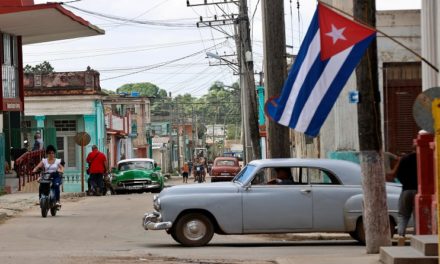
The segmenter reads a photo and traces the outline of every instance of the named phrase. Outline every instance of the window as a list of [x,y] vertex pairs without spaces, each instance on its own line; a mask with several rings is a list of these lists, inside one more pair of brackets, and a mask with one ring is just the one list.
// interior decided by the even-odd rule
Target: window
[[65,162],[65,168],[75,168],[77,159],[76,152],[77,154],[77,149],[74,138],[77,130],[76,126],[76,120],[55,120],[54,123],[57,133],[57,157],[63,159]]
[[60,131],[72,131],[76,132],[76,120],[56,120],[54,121],[54,125],[55,127],[57,132]]
[[310,178],[310,179],[311,184],[340,184],[340,183],[336,176],[335,176],[331,173],[330,172],[315,168],[307,168],[307,172]]
[[333,174],[327,171],[318,168],[302,167],[268,167],[259,170],[252,181],[252,185],[280,184],[283,185],[289,184],[300,185],[313,184],[340,184],[338,178]]
[[18,98],[18,50],[17,37],[7,34],[3,34],[3,51],[2,74],[3,96],[5,98]]

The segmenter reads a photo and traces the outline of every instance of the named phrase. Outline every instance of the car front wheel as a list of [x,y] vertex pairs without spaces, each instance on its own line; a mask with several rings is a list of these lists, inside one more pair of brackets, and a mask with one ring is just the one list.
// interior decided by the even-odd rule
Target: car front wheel
[[212,239],[214,232],[214,228],[211,220],[206,216],[200,213],[188,213],[179,218],[175,226],[171,232],[172,237],[178,242],[183,245],[193,247],[206,245]]

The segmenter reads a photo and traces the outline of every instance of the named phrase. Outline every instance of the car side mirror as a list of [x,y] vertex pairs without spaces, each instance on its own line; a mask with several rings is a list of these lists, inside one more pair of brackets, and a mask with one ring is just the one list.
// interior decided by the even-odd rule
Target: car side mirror
[[154,168],[154,171],[161,171],[161,167],[157,166]]
[[112,167],[111,170],[112,173],[116,173],[117,172],[117,168],[116,167]]

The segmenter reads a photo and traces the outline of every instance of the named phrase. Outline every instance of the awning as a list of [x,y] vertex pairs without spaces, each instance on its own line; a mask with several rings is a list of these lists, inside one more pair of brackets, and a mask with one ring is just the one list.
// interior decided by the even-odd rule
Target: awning
[[59,4],[55,3],[48,4],[43,4],[18,7],[0,7],[0,31],[6,33],[22,36],[22,44],[30,44],[67,39],[105,34],[104,30],[97,27],[66,9]]

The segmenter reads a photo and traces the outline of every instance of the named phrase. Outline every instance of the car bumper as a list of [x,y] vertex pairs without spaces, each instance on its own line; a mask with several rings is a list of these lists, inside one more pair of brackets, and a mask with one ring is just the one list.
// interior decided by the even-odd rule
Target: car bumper
[[153,212],[148,212],[144,214],[142,222],[142,225],[145,230],[164,230],[168,229],[172,227],[172,223],[171,221],[165,222],[161,222],[162,218],[161,214],[159,212],[155,211]]
[[139,185],[115,185],[113,186],[114,190],[119,191],[125,190],[126,191],[130,191],[145,190],[156,189],[161,187],[161,186],[158,182],[157,184]]

